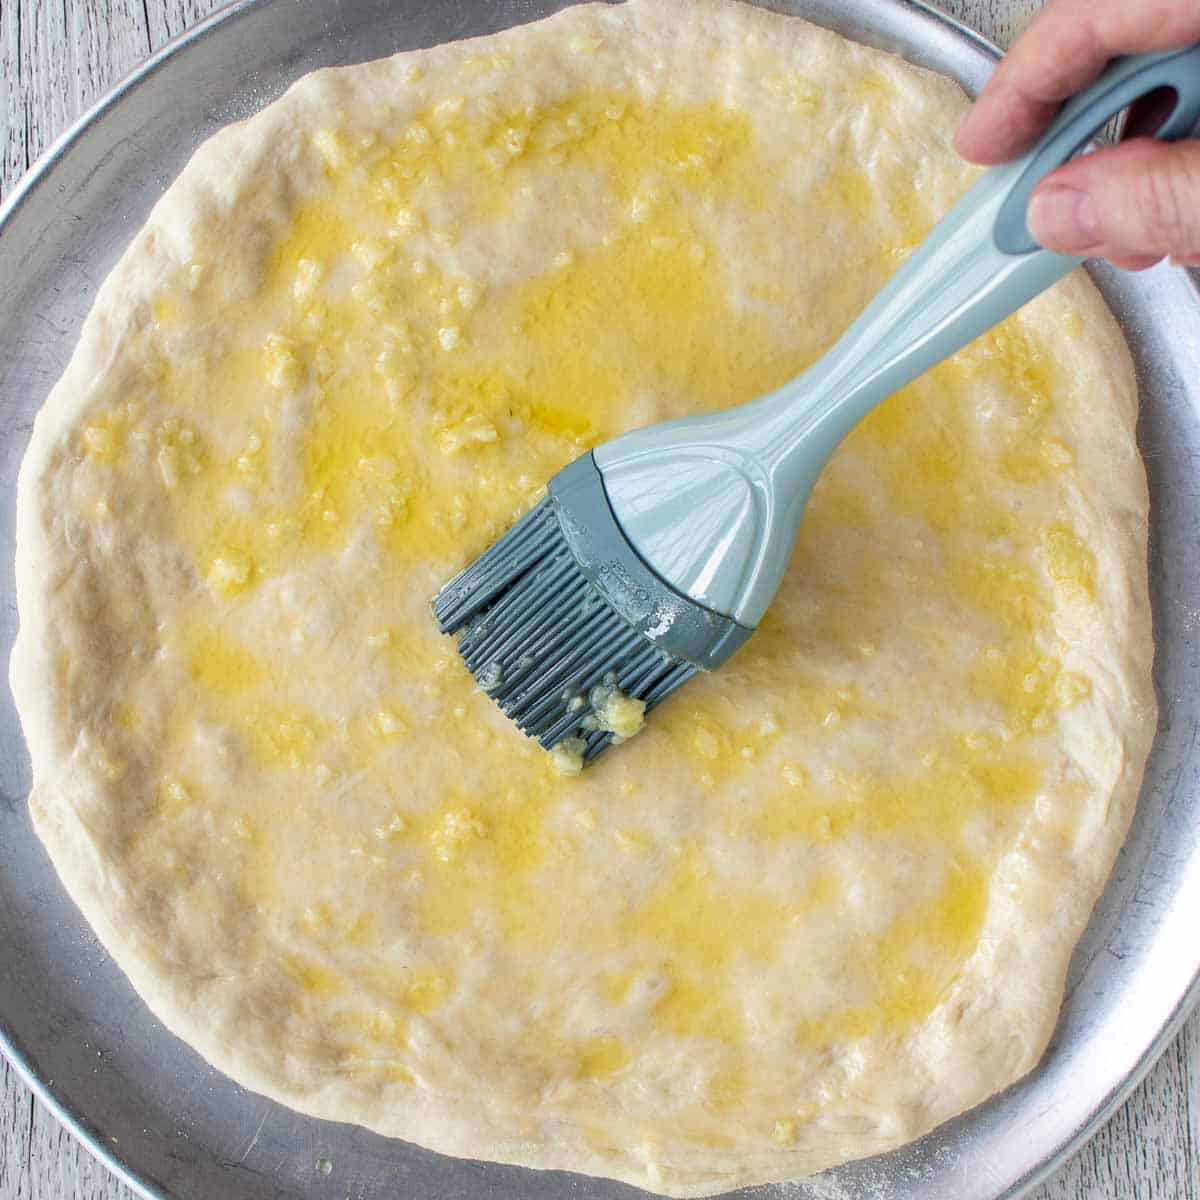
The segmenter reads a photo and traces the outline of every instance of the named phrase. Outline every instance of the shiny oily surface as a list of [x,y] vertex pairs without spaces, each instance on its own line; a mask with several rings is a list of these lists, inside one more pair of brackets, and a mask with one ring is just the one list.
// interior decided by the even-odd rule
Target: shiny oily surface
[[[263,668],[245,648],[206,645],[202,642],[193,645],[185,635],[180,641],[179,656],[197,678],[197,682],[224,703],[252,694]],[[266,581],[272,564],[270,544],[259,545],[252,530],[239,544],[210,545],[202,529],[203,521],[197,516],[196,553],[205,557],[215,592],[233,594],[251,585],[260,574]],[[1049,526],[1041,533],[1043,551],[1054,575],[1060,577],[1065,586],[1087,592],[1089,585],[1086,555],[1073,543],[1070,531]],[[718,772],[739,768],[736,759],[745,747],[724,746],[720,735],[731,723],[725,719],[708,728],[701,714],[683,725],[677,736],[689,738],[699,761],[713,764],[699,769]],[[288,717],[275,723],[275,732],[259,750],[268,761],[278,758],[303,765],[315,735],[301,719]],[[179,429],[154,430],[150,433],[156,440],[157,460],[165,482],[178,470],[177,457],[189,473],[188,447],[197,441],[194,431]],[[1024,682],[1036,669],[1022,673],[1020,695],[1034,697],[1027,702],[1014,693],[1018,706],[1028,704],[1028,712],[1021,710],[1022,720],[1036,721],[1043,711],[1058,705],[1060,672],[1047,667],[1044,694],[1039,683],[1032,689],[1025,689]],[[695,907],[704,910],[703,870],[693,860],[685,858],[668,886]],[[437,859],[444,848],[451,857],[464,829],[470,835],[472,817],[436,824],[428,833]],[[601,1072],[619,1067],[620,1047],[598,1046],[583,1049],[579,1065],[584,1072]],[[972,917],[969,878],[963,883],[964,896],[951,903],[949,920],[952,944],[959,928],[969,937]],[[284,515],[280,521],[296,520],[306,541],[325,537],[326,511],[340,512],[336,508],[320,510],[318,526],[315,516],[303,510],[297,515]],[[100,462],[113,453],[120,440],[106,432],[112,423],[95,426],[97,432],[87,437],[86,452],[93,453]],[[673,903],[658,904],[658,897],[649,898],[647,920],[660,919],[665,937],[675,936]],[[1063,455],[1059,450],[1030,464],[1013,461],[1003,467],[1014,473],[1044,471]],[[339,448],[318,447],[311,457],[311,470],[317,479],[324,466],[338,462]],[[713,944],[695,947],[696,955],[721,956],[721,922],[713,921],[709,938]],[[420,989],[409,998],[417,1010],[436,999],[441,987],[433,981],[428,988]],[[831,816],[827,811],[813,812],[813,826],[796,831],[818,837],[835,831],[816,823]],[[277,342],[277,362],[268,363],[265,368],[285,375],[289,368],[286,345]],[[818,696],[810,718],[824,720],[837,706],[825,708],[825,696]],[[329,986],[327,980],[301,973],[305,987],[319,991]],[[784,766],[783,779],[790,786],[802,786],[805,781],[799,770],[792,770],[790,779]],[[1007,695],[1012,682],[998,676],[994,682],[999,694]],[[387,723],[376,711],[374,734],[389,732]],[[896,479],[894,491],[902,500],[908,494],[904,478]],[[382,509],[394,501],[383,485],[379,485]],[[172,318],[169,299],[158,318],[168,325]],[[1062,702],[1071,703],[1076,685],[1069,683],[1063,693]],[[683,1004],[676,1015],[684,1022],[694,1019]],[[501,1180],[511,1173],[489,1168],[489,1177]],[[202,480],[209,474],[200,457],[196,480]],[[175,803],[180,797],[167,788],[163,803]],[[907,481],[914,488],[913,503],[920,503],[919,482]],[[775,820],[768,811],[761,818],[769,828]],[[821,902],[823,887],[814,887],[814,901]],[[873,434],[886,440],[886,423]],[[995,602],[1005,604],[1004,589],[1000,589]],[[256,454],[247,438],[250,458]],[[527,1182],[525,1194],[537,1184]],[[192,431],[191,441],[180,436]],[[459,1164],[447,1169],[467,1170]],[[251,830],[245,840],[253,843]],[[936,462],[936,446],[930,452]],[[428,1156],[414,1155],[420,1161]],[[235,827],[234,835],[243,836]]]

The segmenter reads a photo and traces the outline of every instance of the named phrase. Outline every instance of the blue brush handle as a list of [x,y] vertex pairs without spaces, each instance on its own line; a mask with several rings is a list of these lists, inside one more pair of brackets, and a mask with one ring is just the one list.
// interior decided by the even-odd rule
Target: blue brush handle
[[788,469],[799,472],[798,485],[811,475],[809,456],[819,455],[818,471],[835,445],[879,402],[975,339],[1078,266],[1082,260],[1042,249],[1032,237],[1025,218],[1033,188],[1085,145],[1105,123],[1131,103],[1164,87],[1177,93],[1176,106],[1154,136],[1171,141],[1187,136],[1200,120],[1200,48],[1199,44],[1177,51],[1124,58],[1113,62],[1096,82],[1069,102],[1031,151],[1018,160],[990,170],[939,223],[816,367],[778,392],[742,409],[781,416],[790,427],[787,436],[774,443],[776,457],[800,456]]
[[1161,87],[1176,92],[1175,106],[1153,136],[1170,142],[1189,136],[1200,119],[1200,44],[1182,50],[1117,60],[1091,88],[1072,99],[1032,151],[1008,169],[1018,173],[995,221],[995,246],[1007,254],[1023,254],[1041,249],[1025,223],[1030,195],[1040,181],[1074,155],[1114,114]]
[[1088,89],[1071,99],[1031,151],[1018,160],[990,170],[939,223],[821,361],[780,390],[733,409],[638,430],[594,450],[614,513],[629,540],[662,577],[694,600],[749,627],[756,625],[782,578],[809,491],[835,446],[879,402],[976,338],[1071,271],[1081,260],[1041,249],[1029,233],[1025,215],[1031,190],[1090,140],[1104,124],[1132,102],[1165,87],[1176,92],[1177,104],[1154,136],[1171,140],[1186,137],[1200,119],[1200,43],[1182,50],[1116,59]]

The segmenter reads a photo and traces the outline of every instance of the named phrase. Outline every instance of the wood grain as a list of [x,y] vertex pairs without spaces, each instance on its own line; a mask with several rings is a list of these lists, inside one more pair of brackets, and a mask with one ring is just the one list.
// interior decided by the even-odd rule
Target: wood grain
[[[40,153],[73,120],[145,56],[219,7],[219,0],[0,0],[0,197],[5,196]],[[1194,1016],[1142,1085],[1090,1143],[1035,1192],[1029,1200],[1200,1200],[1200,1014]],[[0,1200],[135,1200],[134,1192],[109,1175],[33,1096],[6,1062],[0,1059]],[[1041,0],[944,0],[944,8],[1005,47],[1024,28]]]

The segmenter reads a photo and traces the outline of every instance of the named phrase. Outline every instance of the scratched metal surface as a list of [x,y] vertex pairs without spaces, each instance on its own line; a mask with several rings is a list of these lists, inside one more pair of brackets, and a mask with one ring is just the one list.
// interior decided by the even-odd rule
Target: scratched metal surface
[[[1159,683],[1166,702],[1155,765],[1134,836],[1074,966],[1071,997],[1055,1045],[1037,1078],[906,1152],[835,1175],[843,1195],[990,1197],[1013,1193],[1058,1145],[1097,1115],[1144,1053],[1196,965],[1180,915],[1196,899],[1195,764],[1187,755],[1187,737],[1195,733],[1195,657],[1186,640],[1196,621],[1197,597],[1171,564],[1194,562],[1198,504],[1191,466],[1198,447],[1196,378],[1200,357],[1200,321],[1194,294],[1181,279],[1164,270],[1141,282],[1108,278],[1109,291],[1140,351],[1147,410],[1142,433],[1152,470],[1156,504],[1156,617],[1160,642]],[[149,1187],[168,1195],[445,1196],[623,1195],[631,1189],[446,1160],[353,1130],[306,1120],[237,1089],[168,1037],[147,1015],[62,896],[29,832],[21,798],[27,785],[25,760],[10,722],[0,729],[0,944],[7,970],[0,979],[0,1017],[13,1039],[14,1056],[35,1068],[84,1138],[141,1174]],[[401,46],[479,31],[480,5],[311,3],[298,21],[296,7],[269,0],[224,35],[218,33],[152,76],[65,156],[0,239],[0,278],[16,283],[0,301],[0,493],[8,502],[0,526],[6,577],[11,575],[11,485],[31,413],[60,369],[97,282],[201,133],[258,106],[309,65],[376,55]],[[987,65],[967,44],[900,4],[780,4],[840,21],[864,17],[875,34],[974,83]],[[187,0],[162,0],[153,7],[109,0],[114,15],[133,29],[140,8],[148,41]],[[63,12],[91,47],[104,35],[92,6],[69,2]],[[556,7],[512,1],[487,7],[488,28]],[[964,16],[985,5],[1002,33],[1022,5],[960,0]],[[77,101],[86,84],[56,63],[51,49],[45,61]],[[0,1196],[26,1194],[29,1173],[6,1192],[7,1153],[0,1160]],[[7,65],[11,13],[11,3],[0,12],[0,44]],[[2,634],[12,638],[11,578],[7,578]],[[6,116],[5,166],[11,161],[16,123]],[[1126,1194],[1151,1195],[1160,1183],[1147,1179]],[[828,1194],[818,1187],[786,1190],[789,1198]],[[83,234],[63,222],[73,211],[87,227]],[[1186,1194],[1163,1179],[1164,1197]],[[41,1194],[73,1194],[48,1183]]]

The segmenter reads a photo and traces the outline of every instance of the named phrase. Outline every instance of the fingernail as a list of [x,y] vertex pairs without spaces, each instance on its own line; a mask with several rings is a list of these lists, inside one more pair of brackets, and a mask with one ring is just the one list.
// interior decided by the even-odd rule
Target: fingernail
[[1047,248],[1076,255],[1084,253],[1099,246],[1102,239],[1094,203],[1087,193],[1070,187],[1055,186],[1037,191],[1031,200],[1028,209],[1028,223],[1034,238]]

